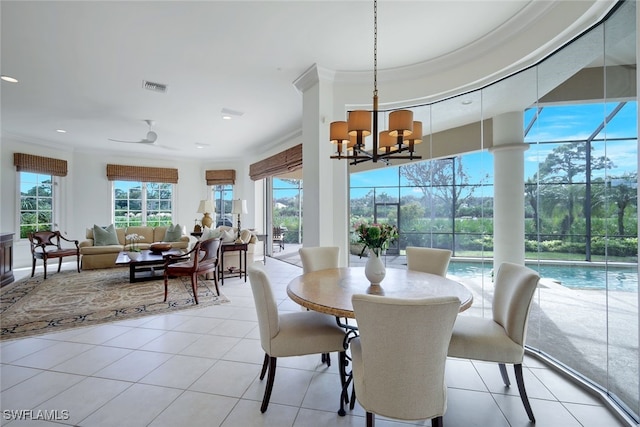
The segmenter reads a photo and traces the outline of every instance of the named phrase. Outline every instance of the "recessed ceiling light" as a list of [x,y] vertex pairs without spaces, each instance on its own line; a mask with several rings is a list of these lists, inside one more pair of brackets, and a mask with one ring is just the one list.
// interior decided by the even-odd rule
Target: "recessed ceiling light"
[[18,81],[18,80],[10,76],[2,75],[0,78],[1,80],[6,81],[12,83],[17,83]]
[[239,111],[231,110],[232,109],[223,108],[221,111],[222,118],[225,120],[230,120],[234,117],[241,117],[244,113]]
[[56,132],[61,133],[66,133],[67,131],[63,129],[56,129]]

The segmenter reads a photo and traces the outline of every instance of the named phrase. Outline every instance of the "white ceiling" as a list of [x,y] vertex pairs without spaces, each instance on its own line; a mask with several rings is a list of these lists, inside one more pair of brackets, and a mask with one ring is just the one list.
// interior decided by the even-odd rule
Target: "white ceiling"
[[[193,158],[234,159],[250,151],[259,153],[300,130],[302,117],[302,96],[292,83],[313,64],[345,75],[370,76],[373,63],[373,6],[371,1],[77,1],[1,1],[0,6],[1,20],[1,73],[19,79],[17,84],[2,82],[0,94],[2,137],[69,150]],[[382,0],[378,6],[378,68],[390,74],[427,73],[430,68],[452,78],[450,82],[433,78],[441,87],[419,95],[427,97],[443,89],[450,91],[479,82],[472,70],[497,77],[524,66],[600,19],[615,2],[607,1],[411,1]],[[148,130],[145,119],[155,120],[156,146],[112,142],[107,139],[140,140]],[[142,89],[143,79],[169,85],[164,95]],[[231,121],[223,120],[220,113],[224,108],[244,113]],[[517,34],[526,30],[535,36],[518,41]]]

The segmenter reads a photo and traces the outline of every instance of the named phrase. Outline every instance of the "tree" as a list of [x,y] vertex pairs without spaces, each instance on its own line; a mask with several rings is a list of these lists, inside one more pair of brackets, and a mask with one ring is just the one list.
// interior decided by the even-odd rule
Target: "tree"
[[461,206],[471,200],[476,189],[482,185],[481,183],[473,185],[469,184],[470,178],[463,165],[461,156],[447,159],[416,162],[400,166],[401,175],[422,191],[428,206],[434,206],[431,202],[434,196],[447,209],[453,209],[451,216],[455,216]]
[[[558,145],[546,158],[539,168],[540,182],[548,184],[560,184],[564,192],[566,203],[566,209],[561,227],[561,235],[567,235],[576,218],[577,201],[580,196],[579,191],[576,191],[577,187],[574,186],[576,177],[587,174],[587,163],[589,162],[591,171],[614,168],[613,162],[605,156],[593,158],[588,150],[592,150],[591,145],[584,142],[575,142]],[[589,177],[585,177],[585,182],[587,182]]]
[[608,181],[608,185],[610,188],[611,199],[616,203],[617,223],[618,234],[623,237],[624,233],[624,218],[627,207],[637,206],[637,172],[633,173],[626,173],[621,177],[612,179]]

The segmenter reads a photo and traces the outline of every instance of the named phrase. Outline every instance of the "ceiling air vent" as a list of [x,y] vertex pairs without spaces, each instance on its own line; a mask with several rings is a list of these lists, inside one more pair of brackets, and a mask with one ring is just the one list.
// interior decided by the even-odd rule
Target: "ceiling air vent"
[[165,84],[147,81],[143,79],[143,88],[149,90],[157,92],[164,93],[167,91],[167,85]]

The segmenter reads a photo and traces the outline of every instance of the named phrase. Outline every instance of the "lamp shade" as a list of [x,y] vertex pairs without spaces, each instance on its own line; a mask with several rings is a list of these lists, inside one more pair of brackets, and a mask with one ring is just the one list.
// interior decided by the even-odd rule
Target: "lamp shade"
[[372,112],[365,110],[356,110],[349,112],[348,118],[348,131],[350,135],[357,135],[358,131],[362,132],[362,136],[367,136],[371,134],[371,128]]
[[237,199],[232,201],[232,214],[247,214],[248,212],[247,205],[247,201],[245,200]]
[[215,209],[213,204],[211,200],[201,200],[197,211],[199,213],[211,213],[215,212]]
[[346,121],[338,121],[330,123],[330,142],[335,144],[340,143],[349,143],[349,139],[348,126]]
[[380,149],[384,152],[392,152],[397,150],[397,138],[391,136],[389,131],[383,131],[379,133],[379,145]]
[[418,144],[422,142],[423,133],[422,132],[422,122],[420,121],[414,121],[413,124],[413,134],[406,138],[409,141],[415,143],[413,144]]
[[408,136],[412,134],[413,130],[413,112],[409,110],[399,110],[389,113],[389,129],[391,136],[395,137],[399,135],[404,136]]

